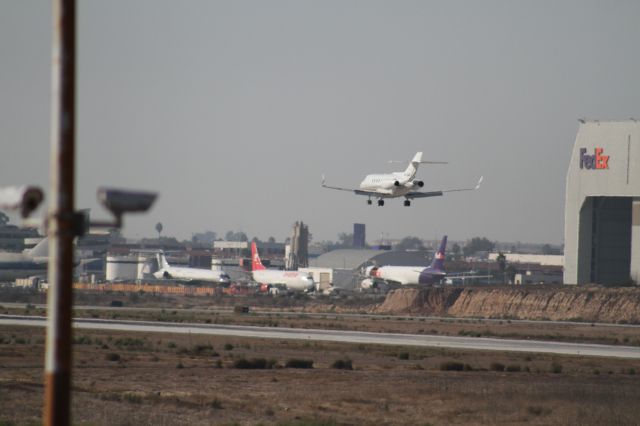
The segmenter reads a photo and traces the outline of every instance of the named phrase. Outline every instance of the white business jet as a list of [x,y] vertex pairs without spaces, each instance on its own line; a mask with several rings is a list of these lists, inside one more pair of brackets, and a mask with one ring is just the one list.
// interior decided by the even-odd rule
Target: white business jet
[[404,206],[411,206],[411,199],[441,196],[448,192],[478,190],[484,177],[480,177],[476,187],[441,190],[425,192],[418,190],[424,186],[424,182],[415,178],[419,164],[447,164],[446,162],[426,161],[422,161],[422,152],[417,152],[404,172],[396,172],[385,174],[368,174],[360,184],[359,189],[345,188],[330,186],[325,184],[325,176],[322,177],[322,187],[337,190],[353,192],[358,195],[363,195],[368,197],[367,204],[372,205],[372,198],[378,198],[377,206],[384,206],[384,198],[390,198],[405,197]]

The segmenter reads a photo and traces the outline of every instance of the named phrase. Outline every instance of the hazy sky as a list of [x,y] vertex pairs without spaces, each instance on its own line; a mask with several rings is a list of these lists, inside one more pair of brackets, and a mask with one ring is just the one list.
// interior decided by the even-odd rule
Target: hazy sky
[[[269,1],[79,0],[78,59],[77,207],[92,207],[94,217],[107,217],[94,198],[97,186],[108,185],[160,191],[160,197],[150,214],[126,217],[124,233],[129,237],[153,236],[156,222],[164,223],[164,234],[188,239],[194,232],[240,230],[252,237],[285,239],[296,219],[308,223],[315,240],[334,239],[339,232],[351,232],[353,222],[365,222],[370,243],[384,235],[392,238],[410,235],[434,239],[445,233],[455,240],[481,235],[497,241],[563,242],[565,177],[579,118],[627,118],[640,116],[640,24],[640,1]],[[51,1],[0,0],[0,184],[32,183],[49,186]],[[388,201],[386,207],[366,206],[366,198],[319,187],[323,172],[329,184],[356,187],[366,173],[400,170],[405,165],[389,164],[387,160],[408,160],[418,151],[424,151],[426,159],[451,161],[449,165],[422,165],[419,172],[427,191],[473,185],[481,174],[486,181],[479,191],[416,201],[406,209],[401,199]]]

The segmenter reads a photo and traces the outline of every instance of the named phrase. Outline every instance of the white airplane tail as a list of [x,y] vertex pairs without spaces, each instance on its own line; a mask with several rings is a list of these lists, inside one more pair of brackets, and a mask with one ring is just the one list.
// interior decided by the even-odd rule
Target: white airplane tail
[[33,257],[47,257],[49,253],[48,252],[49,248],[48,241],[48,237],[45,237],[34,247],[32,249],[28,250],[29,255]]
[[163,251],[161,251],[157,253],[157,257],[158,265],[159,269],[168,269],[170,266],[167,261]]
[[414,177],[417,171],[418,167],[422,162],[422,152],[417,152],[411,161],[404,173],[406,175],[410,175],[408,176]]

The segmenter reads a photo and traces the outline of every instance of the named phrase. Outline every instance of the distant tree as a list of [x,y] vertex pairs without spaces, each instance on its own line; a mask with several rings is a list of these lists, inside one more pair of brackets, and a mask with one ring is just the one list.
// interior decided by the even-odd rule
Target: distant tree
[[495,244],[489,240],[485,237],[474,237],[467,243],[463,249],[464,256],[469,256],[476,253],[480,251],[484,251],[488,252],[494,249]]
[[217,233],[212,231],[208,231],[201,233],[197,233],[192,236],[192,242],[194,243],[211,244],[217,239]]
[[6,226],[10,220],[8,214],[7,216],[4,212],[0,211],[0,226]]
[[225,240],[228,241],[234,241],[238,242],[243,241],[245,242],[249,240],[247,236],[244,232],[238,232],[228,231],[225,235]]
[[415,250],[424,250],[424,245],[422,244],[422,240],[416,237],[407,236],[400,241],[396,246],[396,250],[400,251]]
[[353,247],[353,233],[343,233],[345,232],[338,234],[338,241],[337,246],[342,247]]
[[504,253],[500,252],[497,257],[496,260],[497,264],[498,262],[500,272],[503,273],[505,272],[506,268],[506,255],[505,257]]
[[542,253],[545,255],[556,255],[561,253],[561,251],[556,248],[555,248],[548,244],[544,244],[542,247]]
[[268,242],[271,243],[275,243],[276,241],[274,237],[272,236],[271,235],[268,239]]
[[251,241],[254,242],[259,243],[261,242],[259,238],[257,237],[253,237]]

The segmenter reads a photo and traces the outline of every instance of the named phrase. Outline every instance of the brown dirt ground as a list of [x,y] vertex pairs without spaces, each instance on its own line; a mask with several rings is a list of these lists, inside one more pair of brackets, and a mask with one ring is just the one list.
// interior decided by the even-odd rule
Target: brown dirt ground
[[[631,360],[399,347],[185,335],[149,334],[79,330],[75,333],[72,412],[74,424],[274,424],[297,425],[368,424],[552,424],[569,425],[640,424],[640,360]],[[0,331],[0,424],[35,424],[41,421],[43,390],[44,328],[4,326]],[[277,368],[266,370],[245,370],[233,368],[233,363],[242,358],[263,358],[276,360]],[[313,359],[313,369],[280,368],[290,359]],[[466,363],[473,371],[441,371],[444,362]],[[352,360],[354,370],[340,370],[330,367],[336,359]],[[498,372],[491,369],[493,362],[520,368],[520,372]]]

